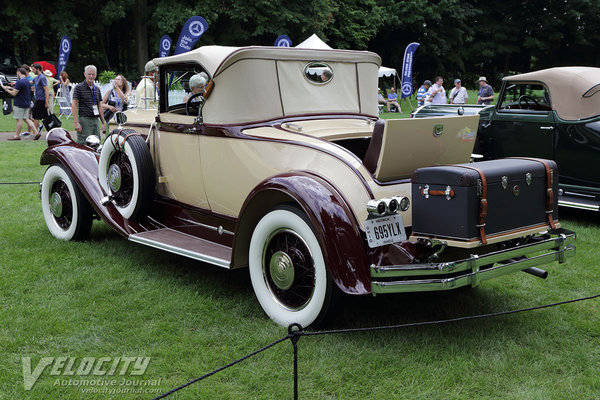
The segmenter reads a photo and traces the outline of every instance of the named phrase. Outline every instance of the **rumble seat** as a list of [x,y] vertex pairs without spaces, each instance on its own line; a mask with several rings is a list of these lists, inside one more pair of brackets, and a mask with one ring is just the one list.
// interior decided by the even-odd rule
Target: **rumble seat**
[[404,119],[378,120],[374,128],[372,136],[363,161],[364,166],[381,182],[386,182],[410,177],[413,171],[418,168],[436,165],[445,165],[469,162],[473,147],[478,126],[479,114],[470,116],[439,117],[416,119]]

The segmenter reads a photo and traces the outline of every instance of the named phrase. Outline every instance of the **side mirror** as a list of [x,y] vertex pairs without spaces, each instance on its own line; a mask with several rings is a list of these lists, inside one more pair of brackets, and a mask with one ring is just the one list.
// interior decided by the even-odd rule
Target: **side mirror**
[[126,123],[127,121],[127,117],[125,113],[123,112],[117,112],[115,115],[115,120],[119,126],[120,127]]

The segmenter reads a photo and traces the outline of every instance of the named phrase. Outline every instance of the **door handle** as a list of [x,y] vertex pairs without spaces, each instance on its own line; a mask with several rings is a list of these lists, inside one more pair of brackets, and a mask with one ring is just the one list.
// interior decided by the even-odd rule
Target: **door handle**
[[553,130],[554,128],[554,126],[540,126],[540,129],[543,130]]

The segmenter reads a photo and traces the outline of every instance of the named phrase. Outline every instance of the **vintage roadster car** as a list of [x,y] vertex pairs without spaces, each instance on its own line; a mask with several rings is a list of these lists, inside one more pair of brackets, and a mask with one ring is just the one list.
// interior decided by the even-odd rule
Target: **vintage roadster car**
[[[532,266],[563,261],[574,252],[574,234],[560,227],[554,195],[556,164],[545,160],[498,160],[472,167],[469,163],[479,116],[379,121],[376,95],[379,57],[372,52],[261,47],[242,48],[207,46],[183,54],[152,60],[159,69],[158,110],[133,109],[121,114],[102,145],[91,136],[85,146],[75,143],[68,132],[58,127],[48,134],[48,146],[40,160],[48,166],[41,185],[42,208],[47,227],[55,237],[66,240],[85,239],[95,214],[128,240],[230,269],[248,267],[256,297],[267,315],[280,325],[297,322],[304,326],[324,322],[335,299],[342,293],[354,295],[445,290],[478,285],[481,281],[521,270],[543,277],[546,272]],[[197,73],[210,78],[204,91],[186,96],[183,90]]]
[[417,118],[448,115],[480,115],[475,152],[481,155],[483,160],[517,156],[541,157],[555,160],[559,167],[559,205],[563,206],[596,211],[600,209],[600,68],[584,67],[557,67],[504,78],[496,106],[451,106],[425,106],[415,111],[412,116]]

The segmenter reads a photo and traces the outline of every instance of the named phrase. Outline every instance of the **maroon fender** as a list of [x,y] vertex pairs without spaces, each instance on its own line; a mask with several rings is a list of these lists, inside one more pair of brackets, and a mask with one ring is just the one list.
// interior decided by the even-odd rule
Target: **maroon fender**
[[107,223],[120,234],[126,237],[130,234],[135,232],[131,230],[132,223],[124,219],[115,207],[110,203],[105,206],[101,204],[101,200],[105,195],[99,183],[98,176],[98,159],[99,155],[91,148],[72,141],[68,132],[64,131],[58,138],[58,132],[50,138],[58,139],[50,143],[57,143],[44,150],[41,156],[40,165],[48,165],[56,163],[60,163],[67,169],[78,185],[97,214]]
[[349,294],[366,294],[371,293],[370,277],[362,232],[346,200],[333,185],[321,178],[305,171],[294,171],[269,178],[257,186],[250,194],[243,205],[236,228],[232,264],[233,268],[247,265],[249,244],[253,229],[260,219],[272,208],[283,203],[296,202],[307,215],[321,245],[325,262],[333,280],[342,291]]

